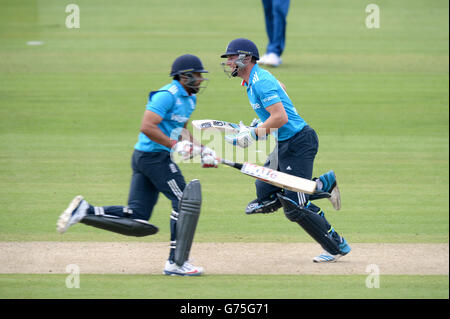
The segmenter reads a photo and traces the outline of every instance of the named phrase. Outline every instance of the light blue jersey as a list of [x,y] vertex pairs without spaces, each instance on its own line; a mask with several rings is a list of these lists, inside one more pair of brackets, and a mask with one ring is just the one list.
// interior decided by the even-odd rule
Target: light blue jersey
[[[158,125],[162,132],[172,139],[177,140],[185,124],[189,119],[196,106],[196,98],[195,94],[189,95],[182,85],[178,81],[174,80],[171,83],[161,88],[160,90],[150,93],[146,109],[155,113],[162,117],[163,119]],[[139,139],[135,146],[135,149],[145,152],[153,152],[170,151],[169,148],[153,141],[142,132],[139,135]]]
[[277,140],[281,141],[289,139],[298,132],[302,130],[307,124],[300,116],[289,97],[276,78],[271,73],[255,64],[250,74],[249,83],[244,83],[247,87],[247,94],[251,105],[262,122],[264,122],[269,118],[270,114],[266,109],[268,107],[278,102],[282,103],[288,117],[288,122],[280,128],[278,130],[274,136]]

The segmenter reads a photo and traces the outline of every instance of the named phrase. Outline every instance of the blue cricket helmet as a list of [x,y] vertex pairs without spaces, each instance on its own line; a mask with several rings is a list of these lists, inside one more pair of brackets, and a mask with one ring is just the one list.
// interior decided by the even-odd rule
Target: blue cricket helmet
[[259,60],[259,53],[256,45],[251,41],[247,39],[243,38],[237,38],[239,39],[232,40],[228,45],[226,49],[226,51],[222,56],[221,54],[221,58],[225,58],[229,56],[230,55],[237,55],[242,54],[249,55]]
[[185,54],[175,59],[175,60],[172,65],[170,76],[180,75],[181,74],[194,72],[205,73],[209,73],[204,68],[201,61],[197,56],[189,54]]

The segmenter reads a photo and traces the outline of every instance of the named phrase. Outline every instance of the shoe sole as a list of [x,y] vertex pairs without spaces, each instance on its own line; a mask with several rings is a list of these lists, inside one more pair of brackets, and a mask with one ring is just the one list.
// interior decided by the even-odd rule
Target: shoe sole
[[337,261],[338,259],[339,258],[335,258],[332,260],[320,260],[320,261],[313,259],[313,262],[316,263],[333,263]]
[[339,259],[345,256],[349,253],[351,252],[351,248],[348,252],[341,254],[337,255],[333,260],[323,260],[317,261],[319,260],[313,259],[314,264],[315,263],[331,263],[335,262]]
[[203,274],[203,272],[199,272],[191,274],[185,274],[173,272],[168,271],[164,270],[163,273],[164,275],[173,276],[199,276]]
[[336,262],[339,258],[343,256],[344,255],[335,255],[337,256],[333,258],[335,259],[329,260],[319,260],[313,259],[313,262],[318,263],[332,263]]
[[[331,196],[328,198],[332,205],[335,210],[340,210],[341,208],[340,191],[338,187],[337,182],[335,182],[335,185],[333,189],[330,194]],[[336,181],[336,177],[335,175],[335,179]]]
[[72,215],[72,212],[78,207],[80,203],[84,198],[80,195],[75,197],[69,205],[67,209],[61,214],[57,222],[57,231],[62,234],[66,232],[69,226],[69,221]]

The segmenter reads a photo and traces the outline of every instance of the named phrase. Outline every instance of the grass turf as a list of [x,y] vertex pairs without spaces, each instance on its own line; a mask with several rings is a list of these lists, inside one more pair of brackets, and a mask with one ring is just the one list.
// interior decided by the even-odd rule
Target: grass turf
[[366,283],[366,276],[356,275],[339,276],[335,275],[305,275],[301,276],[283,275],[234,275],[204,276],[196,278],[176,277],[168,277],[160,275],[80,275],[79,288],[66,288],[66,275],[0,275],[0,298],[48,299],[67,299],[71,298],[86,299],[94,298],[99,299],[109,298],[152,299],[207,299],[211,298],[226,299],[373,299],[444,299],[449,297],[449,285],[448,276],[438,276],[432,275],[426,276],[388,275],[380,276],[379,283],[379,288],[367,288]]

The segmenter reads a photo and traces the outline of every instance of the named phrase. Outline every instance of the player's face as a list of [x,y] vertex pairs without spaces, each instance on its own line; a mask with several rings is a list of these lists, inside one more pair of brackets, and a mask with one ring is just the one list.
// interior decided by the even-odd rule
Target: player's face
[[203,78],[202,73],[198,72],[193,72],[194,80],[195,78],[195,84],[193,85],[198,86],[200,86],[201,83],[207,79]]
[[239,55],[230,55],[227,57],[227,61],[222,63],[224,70],[225,73],[230,77],[234,77],[239,76],[241,71],[236,62],[240,59]]
[[186,74],[180,76],[181,83],[187,90],[190,94],[195,94],[199,93],[200,89],[206,89],[206,85],[201,85],[203,81],[207,81],[208,79],[203,77],[201,72],[193,72],[191,73]]
[[236,63],[235,63],[239,56],[240,55],[229,55],[227,58],[226,65],[231,69],[235,69],[237,67]]

